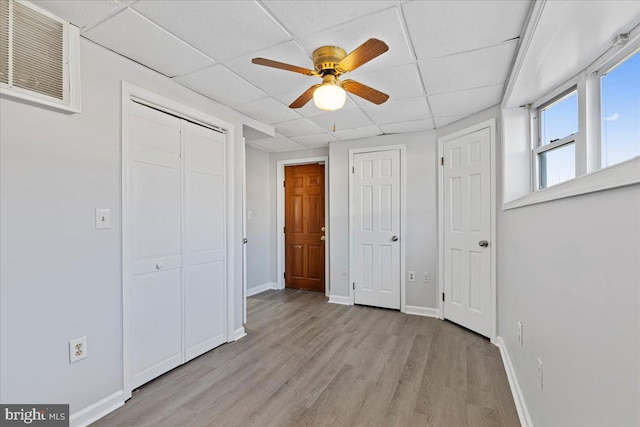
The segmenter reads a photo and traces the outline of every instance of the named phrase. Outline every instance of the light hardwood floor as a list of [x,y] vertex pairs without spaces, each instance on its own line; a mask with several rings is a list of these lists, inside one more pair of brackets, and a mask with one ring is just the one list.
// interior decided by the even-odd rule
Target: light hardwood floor
[[236,342],[224,345],[142,386],[124,406],[94,424],[98,426],[436,426],[518,426],[519,422],[498,349],[486,339],[447,321],[402,314],[395,311],[359,306],[350,307],[328,304],[323,294],[296,290],[267,291],[248,299],[247,336]]

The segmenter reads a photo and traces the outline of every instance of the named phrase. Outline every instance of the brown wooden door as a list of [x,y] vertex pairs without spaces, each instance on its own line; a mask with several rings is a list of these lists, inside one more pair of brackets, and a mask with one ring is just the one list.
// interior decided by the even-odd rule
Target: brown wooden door
[[325,288],[325,222],[324,165],[316,164],[289,166],[285,167],[285,287],[324,292]]

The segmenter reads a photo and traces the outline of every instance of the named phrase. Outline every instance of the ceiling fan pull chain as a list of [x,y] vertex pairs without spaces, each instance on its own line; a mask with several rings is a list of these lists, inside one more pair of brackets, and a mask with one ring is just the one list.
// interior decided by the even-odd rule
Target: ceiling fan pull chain
[[336,122],[335,111],[333,114],[333,132],[336,132]]

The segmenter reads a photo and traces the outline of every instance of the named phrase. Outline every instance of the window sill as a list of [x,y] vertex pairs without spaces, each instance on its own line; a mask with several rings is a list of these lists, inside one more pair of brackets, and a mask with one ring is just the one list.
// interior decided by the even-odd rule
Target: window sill
[[67,105],[26,93],[3,87],[0,90],[0,95],[5,98],[27,102],[33,105],[40,106],[50,109],[59,110],[63,112],[72,114],[81,112],[79,105]]
[[515,200],[507,202],[503,204],[503,210],[508,210],[545,202],[621,187],[640,183],[640,157],[636,157],[625,162],[603,169],[582,176],[530,194]]

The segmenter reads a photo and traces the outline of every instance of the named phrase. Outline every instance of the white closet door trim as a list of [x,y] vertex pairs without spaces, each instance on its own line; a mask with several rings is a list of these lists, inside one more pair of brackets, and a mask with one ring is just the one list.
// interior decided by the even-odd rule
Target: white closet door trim
[[122,249],[122,307],[123,319],[122,330],[123,336],[122,347],[124,400],[130,399],[132,390],[130,381],[129,336],[129,296],[130,281],[132,277],[132,265],[131,261],[132,249],[131,228],[132,220],[130,187],[131,181],[130,173],[132,138],[130,134],[131,120],[131,113],[130,108],[133,100],[187,120],[224,130],[226,134],[226,170],[226,229],[226,302],[227,308],[225,329],[227,342],[234,341],[235,337],[234,324],[234,317],[235,247],[233,243],[235,236],[233,189],[234,183],[233,174],[235,133],[233,124],[184,105],[123,81],[122,85],[121,110],[122,114],[121,131],[121,157],[122,185],[121,191]]

